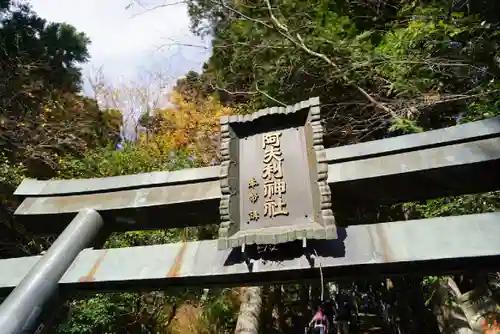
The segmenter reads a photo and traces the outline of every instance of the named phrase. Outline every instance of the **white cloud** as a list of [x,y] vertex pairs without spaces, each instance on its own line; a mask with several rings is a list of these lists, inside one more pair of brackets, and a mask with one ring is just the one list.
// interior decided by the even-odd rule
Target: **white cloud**
[[[189,19],[186,8],[183,4],[165,7],[145,12],[137,4],[125,9],[134,0],[31,0],[32,7],[41,17],[54,22],[67,22],[86,34],[91,39],[92,43],[89,48],[91,59],[89,63],[84,65],[84,74],[89,74],[91,69],[102,66],[107,80],[113,83],[121,81],[136,81],[143,71],[166,72],[173,82],[184,73],[191,69],[199,70],[203,62],[207,59],[209,51],[201,48],[193,48],[177,46],[160,47],[166,44],[172,44],[172,40],[180,43],[200,45],[207,44],[189,32]],[[142,0],[143,3],[153,4],[160,0]]]

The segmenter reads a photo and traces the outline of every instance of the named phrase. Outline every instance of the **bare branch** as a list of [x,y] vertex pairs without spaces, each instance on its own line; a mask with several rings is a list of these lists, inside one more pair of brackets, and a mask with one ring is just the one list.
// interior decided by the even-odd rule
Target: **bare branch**
[[226,93],[229,95],[235,96],[238,95],[255,95],[259,93],[260,92],[248,91],[230,91],[224,88],[217,86],[219,85],[214,85],[214,84],[210,82],[209,85],[212,89],[225,92]]
[[172,3],[166,2],[162,4],[156,5],[149,7],[145,6],[140,0],[133,0],[132,2],[128,4],[125,8],[127,10],[131,9],[134,5],[135,4],[139,6],[143,11],[138,13],[132,14],[129,18],[133,18],[143,14],[147,12],[166,7],[170,7],[186,3],[186,1],[184,0],[173,2]]
[[[280,33],[297,46],[309,54],[320,59],[336,69],[340,68],[324,54],[316,52],[307,47],[300,34],[296,33],[296,39],[287,33],[289,30],[286,25],[278,21],[272,12],[272,7],[269,0],[265,0],[271,19],[277,28]],[[394,113],[389,108],[371,96],[371,95],[358,85],[354,83],[343,74],[342,78],[347,84],[352,86],[357,90],[371,102],[375,107],[384,111],[392,115]]]
[[199,44],[183,43],[177,41],[170,37],[168,37],[166,38],[172,42],[172,44],[164,44],[156,48],[156,51],[158,51],[168,46],[180,46],[189,47],[198,48],[206,50],[209,50],[209,46]]
[[288,28],[284,25],[280,23],[276,17],[274,16],[271,5],[269,0],[265,0],[265,1],[267,5],[270,17],[273,22],[277,27],[285,32],[288,32]]
[[250,21],[258,23],[269,28],[271,28],[273,27],[264,21],[258,19],[252,18],[229,6],[227,5],[222,1],[208,0],[211,2],[215,4],[219,5],[228,10],[240,16],[241,17]]
[[261,93],[261,94],[275,102],[283,106],[287,106],[284,102],[280,101],[275,98],[271,96],[267,93],[259,89],[258,84],[256,81],[256,88],[257,92]]

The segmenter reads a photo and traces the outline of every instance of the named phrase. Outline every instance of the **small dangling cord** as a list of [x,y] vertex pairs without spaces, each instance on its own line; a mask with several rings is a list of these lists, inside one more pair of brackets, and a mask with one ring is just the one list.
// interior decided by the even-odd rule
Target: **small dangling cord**
[[318,259],[319,268],[320,272],[321,288],[321,302],[324,302],[324,279],[323,275],[321,262],[319,259],[319,257],[317,251],[314,249],[313,249],[316,259]]
[[[313,247],[314,257],[314,258],[318,259],[318,262],[320,271],[321,289],[321,297],[320,295],[321,302],[323,305],[324,299],[324,283],[323,274],[322,270],[321,261],[319,261],[319,257],[317,252]],[[305,249],[306,242],[304,238],[303,241],[303,246]],[[308,333],[308,327],[306,327],[306,329],[305,333]]]
[[307,239],[303,237],[302,242],[302,246],[305,251],[305,254],[307,259],[312,267],[314,266],[315,259],[318,259],[319,267],[320,271],[321,289],[321,302],[324,302],[324,281],[322,269],[321,262],[319,259],[319,256],[315,248],[312,249],[314,253],[312,256],[308,250],[307,243]]

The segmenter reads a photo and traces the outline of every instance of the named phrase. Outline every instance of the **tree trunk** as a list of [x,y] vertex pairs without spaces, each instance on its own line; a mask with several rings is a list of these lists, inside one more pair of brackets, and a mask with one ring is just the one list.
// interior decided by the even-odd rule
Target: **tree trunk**
[[309,306],[309,286],[306,284],[300,284],[299,288],[300,308],[300,321],[301,319],[300,327],[305,327],[307,324],[309,320],[309,312],[308,308]]
[[236,326],[235,334],[259,334],[259,323],[262,304],[262,287],[249,287],[247,288],[241,288],[241,303],[240,310]]
[[471,290],[465,293],[461,293],[460,289],[456,283],[452,278],[448,278],[446,282],[439,284],[433,299],[433,310],[436,315],[441,332],[445,334],[461,334],[478,333],[482,332],[483,319],[489,316],[498,316],[498,305],[492,297],[492,294],[487,285],[486,277],[479,276],[474,278],[475,287]]
[[458,287],[452,278],[448,278],[444,283],[439,284],[433,297],[433,311],[436,316],[439,328],[443,334],[472,334],[473,332],[465,313],[457,301],[461,298],[461,293]]
[[273,294],[271,290],[271,285],[264,285],[262,288],[262,307],[261,314],[260,319],[261,317],[260,333],[266,333],[274,331],[274,326],[273,311],[274,307]]
[[483,321],[490,317],[499,318],[500,312],[498,312],[499,306],[492,297],[492,293],[488,287],[485,275],[482,277],[475,277],[475,288],[464,294],[460,297],[461,306],[473,330],[481,333]]
[[494,273],[489,273],[487,278],[488,282],[487,283],[489,288],[492,293],[492,297],[495,301],[496,303],[500,305],[500,272],[492,272]]
[[317,310],[315,310],[321,301],[321,295],[322,287],[320,283],[316,282],[310,284],[310,295],[309,297],[313,307],[312,313],[313,311],[313,313]]
[[415,276],[410,278],[410,283],[411,305],[410,305],[416,325],[416,333],[420,333],[424,332],[429,334],[434,333],[440,333],[439,328],[436,318],[432,312],[425,306],[425,299],[421,287],[422,277]]
[[278,329],[279,333],[289,333],[286,325],[285,312],[283,300],[283,285],[275,285],[273,288],[273,300],[274,306],[273,311],[274,317],[277,321]]

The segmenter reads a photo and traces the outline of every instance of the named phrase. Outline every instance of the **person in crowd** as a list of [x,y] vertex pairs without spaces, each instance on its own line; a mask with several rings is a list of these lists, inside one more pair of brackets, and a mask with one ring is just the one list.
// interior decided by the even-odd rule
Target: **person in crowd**
[[339,329],[340,334],[348,334],[349,330],[349,324],[351,317],[351,304],[348,295],[344,292],[342,292],[337,295],[337,300],[338,309],[336,318]]
[[329,330],[329,321],[324,311],[324,305],[320,304],[317,309],[317,311],[313,317],[309,324],[309,328],[312,329],[312,333],[317,334],[327,334]]

